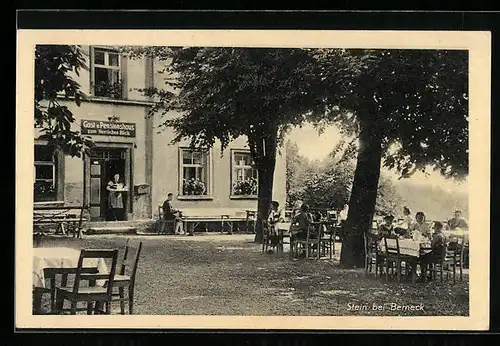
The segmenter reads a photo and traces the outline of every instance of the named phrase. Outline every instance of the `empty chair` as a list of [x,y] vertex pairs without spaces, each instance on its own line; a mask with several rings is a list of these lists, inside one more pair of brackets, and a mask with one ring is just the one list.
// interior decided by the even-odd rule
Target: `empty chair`
[[320,243],[321,255],[326,256],[327,254],[331,260],[335,252],[335,248],[336,226],[336,221],[326,221],[321,227],[320,237],[319,241]]
[[383,238],[385,249],[386,275],[386,279],[388,279],[389,273],[390,268],[393,274],[395,270],[396,272],[398,284],[401,280],[402,268],[403,262],[405,265],[406,274],[408,274],[408,270],[409,266],[413,266],[412,275],[412,282],[414,283],[416,279],[416,264],[418,259],[419,258],[401,254],[400,249],[399,242],[399,238],[396,236],[384,236]]
[[375,275],[382,274],[382,266],[384,262],[384,256],[380,253],[378,243],[378,237],[375,235],[368,232],[364,234],[365,261],[365,274],[367,275],[373,271]]
[[[132,264],[129,266],[129,260],[127,257],[130,250],[129,242],[127,239],[127,242],[124,254],[124,258],[120,268],[119,274],[116,274],[113,279],[113,288],[112,301],[120,301],[120,306],[121,314],[125,314],[125,303],[128,303],[129,314],[133,314],[134,296],[135,283],[137,270],[142,247],[142,242],[139,242]],[[127,292],[127,297],[125,297],[125,289]]]
[[[69,312],[73,315],[76,314],[78,302],[87,302],[87,314],[92,314],[95,303],[96,312],[103,312],[107,314],[111,314],[111,306],[113,283],[116,269],[118,250],[96,249],[83,249],[81,252],[75,274],[74,282],[72,287],[60,287],[56,288],[56,313],[60,314],[64,311],[69,311],[64,309],[64,302],[69,300],[70,304]],[[84,263],[85,259],[108,259],[112,261],[108,273],[98,273],[88,274],[84,272]],[[103,280],[107,283],[104,286],[96,285],[97,280]],[[105,311],[98,310],[103,304],[105,307]],[[81,284],[87,282],[87,287]]]

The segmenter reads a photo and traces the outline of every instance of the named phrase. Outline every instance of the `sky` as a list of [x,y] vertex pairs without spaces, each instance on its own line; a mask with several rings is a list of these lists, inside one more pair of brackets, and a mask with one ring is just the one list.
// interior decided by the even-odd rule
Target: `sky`
[[[331,151],[341,138],[340,130],[334,125],[327,127],[320,136],[317,130],[310,124],[306,124],[301,127],[293,128],[287,136],[288,139],[296,143],[299,149],[299,154],[313,160],[321,160],[327,157]],[[429,176],[419,173],[414,174],[410,179],[413,183],[428,185],[439,185],[445,189],[467,191],[467,186],[466,182],[462,184],[458,184],[448,179],[446,179],[436,172],[432,172]],[[394,180],[397,180],[398,174],[384,169]]]

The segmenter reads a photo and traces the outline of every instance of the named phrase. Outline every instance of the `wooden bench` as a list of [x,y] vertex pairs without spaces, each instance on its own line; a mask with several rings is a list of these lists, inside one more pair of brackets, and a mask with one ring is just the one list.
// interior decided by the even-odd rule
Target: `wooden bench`
[[33,218],[34,234],[45,234],[43,229],[47,227],[54,227],[55,234],[60,233],[66,235],[71,231],[75,237],[80,238],[82,237],[82,226],[84,221],[89,221],[87,217],[84,216],[85,212],[89,208],[82,206],[56,206],[43,204],[34,205]]
[[[183,227],[191,234],[193,234],[196,227],[201,224],[205,224],[205,230],[207,230],[207,223],[220,223],[221,227],[221,232],[224,232],[226,224],[229,228],[228,234],[232,234],[234,229],[234,222],[247,222],[247,216],[245,210],[234,208],[181,208]],[[159,206],[159,219],[162,220],[162,224],[168,224],[168,220],[163,220],[163,215],[162,206]]]

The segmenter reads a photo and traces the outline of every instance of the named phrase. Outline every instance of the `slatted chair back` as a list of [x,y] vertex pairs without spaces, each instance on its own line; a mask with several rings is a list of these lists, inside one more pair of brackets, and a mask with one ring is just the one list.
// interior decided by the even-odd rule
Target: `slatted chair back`
[[[104,280],[107,284],[107,293],[110,298],[112,294],[113,284],[113,280],[115,275],[117,262],[118,253],[118,249],[82,249],[80,255],[79,259],[73,287],[73,294],[77,296],[80,285],[81,280],[87,280],[90,282],[100,280]],[[87,274],[83,273],[85,259],[98,259],[111,260],[111,265],[108,272],[106,273]]]
[[385,252],[387,256],[395,256],[400,257],[399,237],[394,235],[387,235],[383,237],[383,239],[385,248]]
[[120,268],[119,274],[121,275],[125,275],[125,272],[127,264],[128,258],[129,248],[130,238],[127,238],[124,250],[124,252],[121,265]]
[[140,241],[135,254],[131,275],[130,274],[132,285],[136,282],[135,281],[136,275],[139,261],[141,253],[142,247],[142,241],[141,243]]
[[455,236],[450,238],[447,244],[446,249],[445,257],[445,261],[450,261],[454,260],[459,261],[463,258],[464,238],[461,236]]

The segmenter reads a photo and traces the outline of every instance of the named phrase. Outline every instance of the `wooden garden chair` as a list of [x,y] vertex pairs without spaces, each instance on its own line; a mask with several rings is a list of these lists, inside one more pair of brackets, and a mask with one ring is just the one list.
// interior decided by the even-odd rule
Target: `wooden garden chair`
[[380,270],[380,275],[382,275],[382,265],[383,267],[385,257],[380,251],[378,243],[379,238],[377,235],[367,232],[364,235],[365,261],[365,273],[367,277],[373,270],[376,278],[378,276]]
[[[111,305],[113,290],[113,282],[116,269],[118,250],[90,249],[83,249],[80,255],[73,285],[73,287],[60,287],[56,288],[56,313],[60,314],[65,311],[69,311],[72,316],[76,314],[78,302],[87,302],[87,314],[91,315],[94,309],[94,303],[96,308],[105,305],[105,311],[95,311],[98,312],[103,312],[107,314],[111,314]],[[83,266],[85,259],[107,259],[112,261],[108,273],[100,273],[90,274],[84,273]],[[97,280],[103,280],[107,283],[103,286],[96,285]],[[70,309],[64,309],[64,301],[70,301]],[[82,286],[81,283],[87,281],[89,286]]]
[[440,280],[443,281],[444,277],[445,272],[447,281],[451,273],[454,285],[456,282],[456,271],[458,265],[459,271],[459,277],[461,282],[463,279],[463,259],[464,241],[463,237],[453,237],[455,238],[448,242],[445,251],[444,256],[433,259],[430,263],[431,268],[430,268],[432,276],[436,278],[436,274],[440,274]]
[[[410,264],[413,268],[412,273],[412,283],[415,283],[416,279],[416,264],[418,260],[418,257],[415,257],[406,255],[402,255],[400,249],[398,236],[389,235],[391,236],[384,236],[383,239],[385,248],[386,276],[386,280],[388,280],[389,274],[389,268],[393,274],[396,270],[397,281],[399,284],[401,280],[402,268],[403,261],[405,264],[406,275]],[[395,240],[393,241],[387,242],[388,239]]]
[[[120,306],[121,314],[125,315],[125,304],[128,300],[128,306],[129,314],[133,314],[134,297],[134,293],[137,270],[142,247],[142,242],[139,242],[132,264],[127,257],[130,250],[128,239],[127,241],[123,261],[121,265],[119,273],[114,276],[112,284],[113,286],[112,301],[120,301]],[[115,292],[114,288],[117,288],[119,292]],[[127,290],[127,297],[125,297],[125,290]]]

